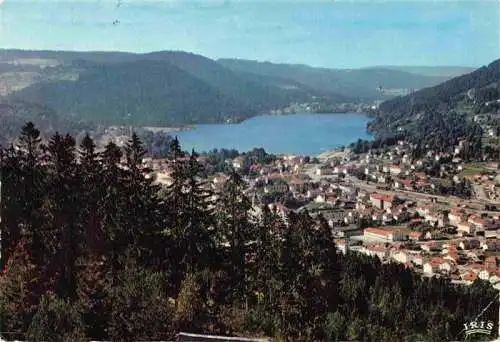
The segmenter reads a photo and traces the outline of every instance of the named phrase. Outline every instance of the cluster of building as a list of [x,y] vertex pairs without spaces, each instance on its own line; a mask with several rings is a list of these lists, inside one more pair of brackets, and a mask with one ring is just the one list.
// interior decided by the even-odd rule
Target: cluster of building
[[[376,256],[385,262],[392,261],[399,262],[428,276],[435,275],[449,277],[455,281],[469,282],[477,278],[495,281],[499,275],[496,259],[500,250],[500,205],[494,197],[479,196],[476,187],[485,186],[494,194],[500,190],[500,181],[498,165],[484,163],[484,168],[489,171],[479,175],[467,175],[462,172],[468,166],[457,156],[462,146],[457,146],[457,155],[428,152],[424,158],[415,160],[410,157],[408,144],[401,142],[396,146],[377,153],[354,154],[347,152],[316,158],[293,156],[280,156],[267,165],[254,163],[249,166],[243,155],[227,162],[231,167],[241,172],[248,186],[247,194],[252,200],[255,210],[267,205],[283,217],[286,225],[288,212],[306,208],[313,216],[321,214],[328,222],[338,240],[339,250],[349,250]],[[455,196],[445,196],[438,191],[441,182],[462,183],[469,179],[474,187],[473,200],[465,200]],[[172,180],[172,166],[164,159],[147,160],[157,182],[168,185]],[[208,176],[207,183],[214,192],[214,200],[229,177],[223,173],[215,173]],[[207,157],[197,157],[200,163],[207,163]]]
[[431,233],[409,232],[402,229],[394,229],[366,228],[363,233],[364,237],[380,241],[365,244],[360,246],[350,246],[349,240],[337,240],[337,246],[344,254],[349,250],[355,252],[377,257],[384,262],[393,262],[400,263],[406,267],[422,273],[423,276],[436,276],[448,278],[455,282],[469,284],[478,278],[496,284],[500,279],[500,258],[498,254],[500,247],[500,239],[496,238],[490,239],[482,239],[434,240]]

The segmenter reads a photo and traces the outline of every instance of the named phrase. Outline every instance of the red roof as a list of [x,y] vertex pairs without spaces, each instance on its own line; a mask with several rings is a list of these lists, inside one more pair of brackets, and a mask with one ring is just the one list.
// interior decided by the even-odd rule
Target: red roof
[[443,259],[439,257],[433,257],[430,261],[431,264],[434,265],[440,265],[444,263]]
[[415,231],[413,233],[412,231],[409,235],[409,237],[415,238],[419,238],[422,234],[421,232]]
[[383,246],[379,245],[371,245],[367,247],[368,250],[376,252],[386,252],[387,250],[387,248]]
[[406,187],[411,187],[412,185],[413,180],[412,182],[412,180],[404,179],[398,179],[397,181],[402,184]]
[[370,195],[371,199],[379,200],[387,202],[391,202],[393,198],[392,196],[388,195],[380,194],[375,192]]
[[477,216],[473,215],[470,218],[469,216],[469,221],[475,224],[479,225],[483,225],[487,222],[485,220]]
[[460,208],[452,207],[454,208],[450,208],[450,214],[456,215],[457,216],[461,216],[463,214],[463,210]]
[[390,232],[384,229],[374,228],[367,228],[364,230],[364,234],[369,233],[387,237],[388,236],[391,234]]
[[283,178],[284,177],[280,174],[275,172],[275,173],[270,174],[268,177],[269,179],[274,180],[278,180]]

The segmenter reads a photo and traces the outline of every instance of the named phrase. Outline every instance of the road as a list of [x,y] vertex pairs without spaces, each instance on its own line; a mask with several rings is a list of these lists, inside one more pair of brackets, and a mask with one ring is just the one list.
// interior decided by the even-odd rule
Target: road
[[[423,201],[430,202],[432,198],[436,198],[438,202],[451,204],[452,205],[461,205],[474,206],[480,210],[484,210],[484,205],[489,203],[492,204],[500,204],[499,202],[493,202],[487,199],[474,189],[479,198],[467,200],[454,196],[445,196],[402,190],[395,190],[385,191],[377,188],[380,184],[373,183],[367,184],[366,181],[362,181],[352,176],[346,176],[344,181],[348,184],[352,184],[354,187],[370,192],[376,192],[389,195],[400,194],[414,201]],[[336,178],[336,175],[317,175],[315,172],[315,166],[311,165],[310,167],[306,168],[304,172],[314,181],[319,181],[322,179]]]

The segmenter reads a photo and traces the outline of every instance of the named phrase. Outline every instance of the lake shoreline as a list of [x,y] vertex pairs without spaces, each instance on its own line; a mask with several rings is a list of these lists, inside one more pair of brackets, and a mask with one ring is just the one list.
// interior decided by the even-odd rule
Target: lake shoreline
[[300,155],[319,156],[328,153],[338,153],[341,146],[345,146],[359,139],[370,139],[371,135],[367,131],[367,124],[371,119],[363,113],[322,113],[318,114],[312,113],[301,113],[285,115],[262,115],[253,117],[238,123],[210,124],[190,125],[188,130],[184,126],[182,132],[178,127],[163,129],[168,131],[179,138],[183,150],[209,151],[215,149],[234,149],[242,152],[251,150],[255,148],[263,148],[269,153],[280,155]]
[[175,126],[143,126],[140,128],[147,130],[154,132],[154,133],[159,132],[167,133],[188,131],[195,130],[197,126],[212,125],[238,125],[255,118],[264,117],[282,117],[298,115],[309,115],[313,116],[332,115],[358,115],[366,117],[370,117],[368,113],[358,112],[334,112],[328,113],[297,112],[299,113],[279,114],[275,114],[271,113],[256,115],[239,121],[229,122],[208,123],[196,124],[190,124]]

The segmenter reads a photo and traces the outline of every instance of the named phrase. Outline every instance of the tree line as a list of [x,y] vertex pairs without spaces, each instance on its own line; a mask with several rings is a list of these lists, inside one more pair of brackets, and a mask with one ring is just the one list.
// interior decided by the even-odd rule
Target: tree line
[[[498,83],[500,76],[500,60],[496,60],[488,65],[476,70],[471,73],[454,78],[436,86],[423,89],[409,95],[388,100],[380,104],[379,108],[371,113],[375,119],[368,124],[368,129],[379,137],[398,131],[405,135],[405,139],[416,145],[414,152],[417,159],[429,150],[445,152],[452,152],[459,140],[464,141],[466,146],[461,153],[461,158],[467,160],[480,160],[484,157],[494,159],[498,158],[499,149],[494,145],[482,144],[483,131],[481,125],[474,120],[474,114],[484,113],[493,114],[497,113],[499,104],[497,101],[499,92]],[[491,126],[496,127],[495,122],[491,119]]]
[[[105,340],[121,341],[144,340],[169,340],[179,331],[228,335],[267,336],[281,341],[360,340],[372,341],[423,340],[430,341],[449,340],[460,336],[464,323],[479,313],[496,296],[496,290],[479,281],[470,287],[455,286],[443,279],[426,279],[399,264],[382,264],[378,259],[349,253],[338,254],[328,223],[320,216],[313,219],[307,212],[291,213],[285,218],[267,207],[253,208],[245,193],[246,185],[239,174],[232,170],[222,192],[214,193],[202,175],[204,171],[195,152],[185,155],[176,139],[172,140],[168,158],[172,174],[172,184],[163,188],[153,183],[150,171],[142,162],[145,151],[141,140],[134,134],[122,150],[110,141],[103,152],[97,152],[92,137],[86,136],[78,147],[71,135],[54,134],[47,142],[42,142],[39,130],[28,122],[15,143],[1,150],[1,224],[0,330],[4,339],[64,341]],[[483,315],[495,321],[498,313],[495,305]]]

